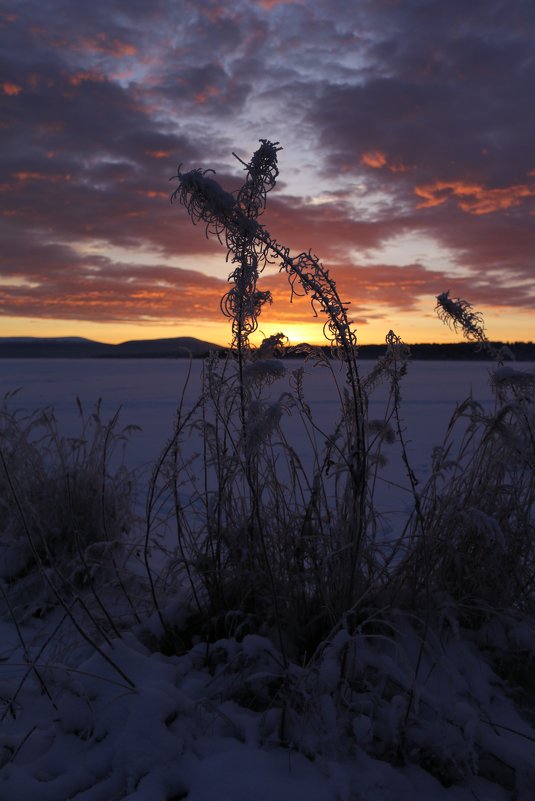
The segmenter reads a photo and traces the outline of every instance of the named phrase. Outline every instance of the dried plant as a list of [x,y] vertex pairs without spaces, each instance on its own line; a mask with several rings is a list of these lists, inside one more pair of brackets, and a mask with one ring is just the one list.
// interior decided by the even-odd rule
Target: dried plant
[[504,353],[489,342],[485,333],[482,316],[466,301],[450,299],[448,292],[438,296],[437,310],[440,318],[461,329],[465,337],[485,347],[498,362],[489,379],[495,395],[494,410],[487,411],[471,397],[458,405],[451,419],[443,444],[434,449],[432,474],[419,496],[419,502],[410,523],[406,560],[400,565],[399,576],[412,575],[413,588],[420,599],[425,586],[435,599],[447,599],[457,605],[465,619],[471,620],[509,610],[532,614],[534,609],[535,527],[533,512],[535,505],[535,378],[532,372],[515,370],[500,363]]
[[176,177],[180,184],[170,197],[184,205],[194,223],[204,222],[206,236],[215,236],[227,247],[227,259],[237,265],[228,278],[233,284],[222,300],[222,310],[232,321],[232,345],[238,356],[241,423],[244,434],[244,454],[251,501],[251,526],[259,528],[257,509],[259,504],[258,468],[253,464],[252,433],[259,425],[257,418],[258,408],[250,405],[243,362],[250,354],[250,336],[258,328],[258,319],[265,304],[272,301],[270,293],[256,288],[259,275],[268,261],[279,261],[280,270],[287,272],[292,294],[304,294],[309,297],[315,316],[320,310],[326,317],[324,332],[334,351],[345,363],[349,391],[346,395],[343,417],[346,435],[344,444],[340,449],[341,469],[347,476],[344,500],[338,523],[343,533],[343,557],[351,568],[344,571],[346,604],[351,605],[358,579],[358,566],[362,556],[366,534],[367,454],[364,414],[364,398],[357,362],[357,339],[349,319],[347,305],[341,300],[334,281],[317,257],[310,252],[303,252],[292,258],[289,250],[273,239],[258,219],[265,209],[267,194],[275,185],[279,171],[277,164],[278,144],[262,139],[261,144],[248,163],[239,159],[246,171],[246,179],[241,188],[233,193],[226,192],[208,172],[197,169],[183,173],[179,167]]
[[132,610],[130,598],[122,582],[120,566],[126,556],[128,542],[136,521],[133,510],[134,476],[117,456],[118,447],[126,441],[134,426],[118,430],[118,411],[107,423],[103,420],[100,401],[91,415],[86,415],[79,400],[78,405],[81,428],[79,436],[68,438],[60,435],[53,410],[47,409],[31,413],[10,409],[9,397],[0,408],[0,578],[8,582],[13,603],[19,614],[34,614],[61,598],[69,601],[82,595],[90,595],[98,615],[104,616],[104,625],[117,633],[115,623],[99,598],[104,579],[120,587]]
[[318,308],[327,316],[324,330],[328,340],[341,350],[351,372],[351,380],[358,382],[355,353],[356,337],[347,314],[347,305],[340,299],[334,281],[316,256],[306,251],[292,258],[288,249],[279,244],[257,220],[266,207],[267,194],[275,185],[278,174],[277,154],[282,148],[266,140],[261,140],[261,146],[247,163],[239,159],[247,171],[245,183],[236,193],[228,193],[212,178],[207,176],[212,170],[201,171],[197,169],[184,173],[177,171],[178,186],[171,196],[172,201],[178,200],[184,205],[194,223],[204,222],[207,236],[215,235],[227,248],[227,258],[239,265],[228,277],[236,284],[224,297],[222,303],[223,312],[233,320],[233,342],[236,347],[245,346],[251,333],[256,330],[262,306],[272,298],[268,292],[257,293],[256,280],[269,258],[280,260],[280,269],[287,272],[292,293],[304,292],[310,298],[315,315]]
[[473,305],[466,300],[458,298],[454,299],[450,297],[450,292],[446,291],[436,297],[437,302],[435,309],[439,318],[456,332],[460,330],[464,337],[469,341],[475,342],[480,349],[485,349],[494,360],[501,364],[506,359],[513,359],[514,357],[510,349],[506,346],[497,347],[488,340],[485,330],[483,316],[480,312],[474,311]]
[[261,139],[261,147],[255,152],[249,164],[242,162],[247,172],[246,179],[240,190],[234,194],[226,193],[215,180],[206,174],[213,172],[196,169],[186,173],[177,172],[179,186],[171,196],[172,200],[179,200],[187,209],[193,222],[204,222],[206,235],[214,235],[227,246],[227,258],[236,266],[228,278],[234,285],[221,300],[221,307],[224,314],[232,320],[233,344],[240,355],[248,345],[250,337],[258,327],[258,318],[265,303],[271,301],[270,293],[257,290],[257,279],[267,260],[269,248],[264,236],[259,237],[263,231],[257,219],[265,209],[267,193],[274,187],[278,175],[277,160],[278,145]]

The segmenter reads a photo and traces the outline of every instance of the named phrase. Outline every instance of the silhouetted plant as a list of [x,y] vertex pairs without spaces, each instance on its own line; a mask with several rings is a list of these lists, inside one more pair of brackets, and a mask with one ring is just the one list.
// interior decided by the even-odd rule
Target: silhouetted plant
[[[272,300],[270,293],[256,288],[259,275],[268,261],[278,260],[280,266],[287,274],[292,294],[303,293],[310,298],[314,314],[320,311],[326,315],[324,331],[334,350],[345,362],[349,390],[344,417],[346,429],[346,445],[341,455],[348,473],[344,512],[338,523],[346,530],[344,558],[355,570],[360,558],[366,530],[366,447],[363,394],[357,362],[356,335],[349,320],[347,305],[341,300],[334,281],[316,256],[309,251],[292,257],[288,249],[276,241],[258,220],[266,205],[267,193],[274,187],[279,173],[277,163],[278,144],[261,139],[261,145],[248,163],[239,159],[247,172],[244,184],[234,193],[226,192],[211,175],[214,171],[196,169],[186,172],[177,171],[178,186],[170,198],[184,204],[193,223],[204,222],[206,236],[215,236],[227,247],[227,259],[237,265],[228,278],[234,285],[223,297],[221,305],[224,314],[232,320],[232,345],[238,355],[242,426],[247,431],[246,394],[244,375],[244,361],[250,354],[250,336],[258,328],[258,319],[264,305]],[[348,583],[345,592],[348,604],[353,596],[356,572],[343,571]],[[253,496],[258,496],[250,460],[251,454],[246,454]]]
[[450,297],[450,292],[446,291],[436,297],[437,303],[435,307],[439,319],[455,331],[460,331],[467,340],[477,343],[478,348],[485,349],[494,360],[502,364],[505,359],[514,359],[513,355],[510,349],[506,346],[497,347],[489,341],[485,331],[483,316],[480,312],[474,311],[473,305],[465,299],[458,298],[454,299]]
[[408,576],[418,602],[430,594],[440,603],[446,602],[456,607],[465,621],[474,622],[501,613],[534,613],[535,526],[532,513],[535,506],[535,375],[531,372],[516,370],[501,363],[506,356],[512,357],[508,348],[495,346],[486,337],[482,315],[466,300],[452,299],[447,291],[436,298],[439,318],[488,351],[498,364],[489,377],[495,400],[494,409],[489,412],[471,396],[458,405],[451,419],[442,445],[434,448],[431,475],[421,491],[407,530],[406,557],[399,566],[398,576],[404,583]]

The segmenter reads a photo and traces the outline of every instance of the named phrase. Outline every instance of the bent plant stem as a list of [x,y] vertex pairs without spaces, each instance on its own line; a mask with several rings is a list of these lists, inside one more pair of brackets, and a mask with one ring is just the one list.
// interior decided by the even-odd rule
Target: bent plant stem
[[177,481],[178,465],[178,441],[175,439],[173,450],[173,483],[172,483],[174,507],[174,513],[176,524],[178,546],[185,568],[194,599],[198,611],[202,616],[202,608],[195,585],[189,562],[184,547],[184,534],[182,524],[182,506],[180,500]]
[[[67,617],[65,612],[52,631],[41,645],[37,654],[31,662],[31,665],[26,672],[21,678],[17,687],[10,700],[10,702],[0,720],[1,723],[5,718],[10,710],[10,706],[15,702],[25,683],[28,677],[37,665],[40,658],[49,644],[54,638],[59,631]],[[51,700],[53,707],[57,709],[55,702]]]
[[347,511],[350,568],[344,593],[343,607],[347,608],[351,606],[354,598],[357,569],[360,562],[366,529],[366,456],[362,390],[357,366],[354,336],[343,304],[339,296],[334,283],[320,264],[318,260],[308,254],[303,254],[303,260],[308,261],[317,275],[311,277],[300,265],[300,257],[293,259],[289,256],[288,251],[272,240],[263,229],[258,229],[256,235],[265,248],[272,251],[280,260],[283,269],[288,273],[289,277],[296,276],[307,295],[311,296],[313,303],[318,302],[328,319],[327,325],[332,333],[334,341],[341,350],[347,369],[347,376],[351,391],[353,407],[353,427],[349,439],[349,453],[348,460],[350,483],[348,490],[349,497]]
[[190,377],[191,369],[191,360],[188,373],[183,389],[180,402],[177,411],[177,418],[173,435],[161,453],[154,467],[149,484],[149,490],[145,508],[145,515],[146,519],[143,552],[143,558],[149,584],[153,604],[163,630],[167,632],[169,628],[163,616],[157,596],[153,573],[150,563],[150,543],[152,528],[154,508],[158,497],[157,489],[158,479],[169,454],[173,454],[178,445],[180,437],[185,427],[195,414],[203,399],[199,399],[184,417],[182,413],[186,388]]
[[401,448],[401,453],[409,481],[414,502],[417,521],[421,532],[424,558],[425,586],[425,594],[426,600],[425,607],[424,626],[415,667],[413,681],[410,689],[404,721],[406,727],[414,700],[416,683],[419,675],[424,651],[429,631],[430,621],[430,570],[427,535],[424,517],[417,487],[418,482],[409,460],[404,434],[399,411],[401,399],[397,366],[394,362],[394,372],[392,380],[392,385],[394,396],[394,416],[396,423],[396,429]]
[[[107,426],[103,445],[102,462],[101,489],[101,500],[102,522],[103,529],[106,539],[110,540],[107,524],[105,507],[106,487],[107,480],[106,467],[110,442],[122,408],[120,405],[112,419]],[[118,567],[115,556],[112,552],[111,560],[116,578],[119,586],[132,612],[137,623],[140,624],[141,620],[137,611],[127,590]]]
[[277,591],[274,574],[267,549],[265,537],[261,530],[260,539],[272,592],[276,625],[279,641],[279,645],[284,667],[287,671],[289,664],[283,634],[282,624],[279,601]]
[[[29,665],[28,670],[23,678],[22,682],[23,684],[27,677],[32,671],[35,675],[42,692],[46,695],[55,710],[57,710],[57,706],[54,701],[48,689],[44,680],[39,671],[35,662],[32,658],[29,650],[22,633],[15,614],[8,597],[1,583],[0,584],[0,591],[5,602],[10,616],[14,625],[23,653],[25,662]],[[12,704],[18,692],[9,702]],[[2,718],[2,721],[7,713],[7,709]]]
[[[45,414],[45,420],[49,435],[61,464],[63,473],[66,478],[66,485],[67,503],[76,547],[91,593],[113,632],[119,638],[122,638],[111,616],[96,591],[92,575],[86,560],[80,540],[78,528],[75,520],[73,498],[71,482],[71,476],[62,445],[55,423],[53,415]],[[76,594],[72,582],[60,574],[58,568],[53,564],[53,556],[51,559],[54,571]],[[106,437],[110,434],[115,426],[119,413],[119,409],[107,428]],[[102,453],[103,468],[105,472],[106,457],[106,443]],[[104,515],[104,488],[103,488],[101,500],[102,507],[101,511]],[[78,408],[83,419],[83,410],[80,402],[77,397]],[[89,617],[93,619],[90,611],[86,610]],[[94,619],[93,621],[100,631],[99,626]],[[100,403],[97,406],[97,416]],[[84,431],[86,425],[84,420]]]
[[[245,438],[246,421],[245,397],[243,373],[245,353],[248,346],[248,338],[244,324],[245,307],[244,300],[244,293],[240,290],[239,297],[237,315],[233,321],[234,335],[237,349],[238,359],[239,381],[241,422],[242,426],[242,434]],[[246,256],[244,252],[241,258],[240,274],[239,279],[243,281],[246,268]]]
[[[91,592],[98,606],[101,610],[111,629],[116,636],[121,640],[121,635],[116,626],[114,621],[96,590],[94,581],[80,541],[79,532],[74,520],[74,516],[71,514],[71,520],[77,552],[84,570],[87,581]],[[69,507],[72,513],[72,498],[69,473],[67,473],[67,491]]]
[[353,430],[350,439],[349,467],[350,481],[348,517],[349,527],[348,535],[351,548],[351,564],[345,604],[346,608],[352,605],[355,588],[356,572],[362,552],[366,528],[366,455],[362,389],[356,359],[354,336],[343,304],[333,282],[317,260],[308,257],[317,271],[318,279],[313,279],[300,267],[299,260],[290,258],[285,250],[268,239],[264,242],[280,258],[282,266],[290,276],[295,273],[307,295],[311,295],[313,302],[317,301],[328,318],[328,326],[333,333],[334,341],[341,349],[343,358],[347,367],[347,376],[352,396],[353,408]]
[[[71,605],[65,602],[54,583],[42,567],[42,561],[27,522],[26,517],[8,468],[3,451],[0,447],[0,457],[8,485],[12,494],[22,525],[36,563],[39,567],[43,579],[55,597],[58,603],[65,612],[78,633],[127,683],[133,690],[137,689],[135,684],[115,661],[108,656],[98,644],[83,628],[72,612]],[[89,613],[82,600],[78,597],[73,600],[79,602],[84,610]],[[108,644],[113,647],[109,639]]]

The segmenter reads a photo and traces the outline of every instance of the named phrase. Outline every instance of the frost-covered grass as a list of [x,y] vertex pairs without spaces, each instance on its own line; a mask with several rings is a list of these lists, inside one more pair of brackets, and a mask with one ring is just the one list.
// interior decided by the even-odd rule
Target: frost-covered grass
[[[533,613],[533,374],[502,367],[494,371],[495,408],[481,408],[472,398],[456,408],[443,445],[435,450],[427,483],[416,485],[411,510],[386,527],[379,507],[386,495],[377,492],[393,461],[404,449],[403,401],[404,359],[387,358],[362,379],[370,404],[382,381],[383,418],[367,419],[366,535],[350,604],[344,558],[347,463],[344,459],[344,375],[331,363],[309,361],[307,367],[263,353],[245,366],[247,423],[243,425],[236,361],[207,361],[199,399],[178,405],[173,434],[147,481],[135,489],[146,498],[146,517],[135,519],[132,489],[136,477],[113,452],[125,436],[116,417],[80,416],[81,436],[62,439],[50,413],[26,416],[4,408],[2,420],[3,548],[22,547],[24,564],[3,559],[1,799],[194,799],[304,798],[309,799],[531,799],[535,747],[533,667],[535,660]],[[317,426],[306,383],[329,372],[340,393],[339,418]]]
[[124,559],[123,549],[131,537],[135,522],[132,507],[135,478],[120,460],[112,471],[109,464],[134,428],[129,426],[119,431],[117,412],[107,423],[103,420],[100,400],[88,415],[77,398],[79,433],[70,438],[60,433],[53,409],[47,408],[31,412],[12,410],[14,396],[8,394],[0,411],[0,518],[2,522],[2,538],[0,542],[0,576],[10,587],[11,602],[18,618],[44,613],[60,601],[68,603],[85,587],[91,588],[94,599],[112,626],[111,620],[99,598],[97,587],[110,578],[110,571],[118,576]]

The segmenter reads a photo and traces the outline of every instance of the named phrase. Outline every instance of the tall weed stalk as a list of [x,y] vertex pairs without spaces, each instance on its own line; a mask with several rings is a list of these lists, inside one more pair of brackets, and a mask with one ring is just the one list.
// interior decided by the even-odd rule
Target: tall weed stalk
[[[197,554],[196,569],[212,608],[248,610],[267,616],[270,609],[280,630],[293,623],[295,629],[324,631],[369,593],[375,568],[371,536],[372,514],[366,390],[359,373],[356,335],[334,280],[315,255],[305,251],[293,257],[258,221],[278,175],[277,144],[261,139],[261,145],[248,163],[239,159],[247,173],[243,186],[232,194],[222,189],[209,170],[177,171],[178,186],[171,196],[187,209],[193,223],[204,224],[206,236],[215,236],[227,249],[227,259],[236,266],[229,276],[232,286],[222,299],[222,310],[232,321],[232,349],[227,361],[208,360],[205,367],[201,417],[193,424],[203,440],[202,462],[199,469],[203,484],[195,490],[196,506],[203,510],[194,527],[195,514],[180,519],[181,530],[189,530],[191,550]],[[320,431],[304,396],[302,371],[296,370],[278,394],[272,388],[286,373],[282,360],[283,334],[267,339],[257,351],[249,344],[264,305],[272,300],[269,292],[257,289],[258,278],[267,263],[277,262],[288,278],[292,292],[309,296],[314,314],[325,314],[324,332],[345,375],[341,386],[332,362],[312,348],[307,357],[329,367],[341,398],[341,416],[333,431]],[[305,467],[287,435],[289,417],[301,424],[314,452],[312,471]],[[385,364],[377,367],[375,379],[383,378],[395,347],[392,339]],[[380,449],[384,440],[374,432],[373,440]],[[184,476],[191,465],[181,464],[180,475]]]

